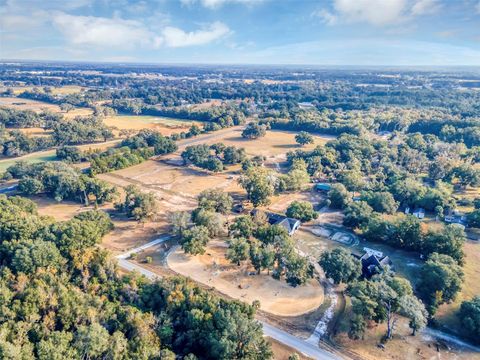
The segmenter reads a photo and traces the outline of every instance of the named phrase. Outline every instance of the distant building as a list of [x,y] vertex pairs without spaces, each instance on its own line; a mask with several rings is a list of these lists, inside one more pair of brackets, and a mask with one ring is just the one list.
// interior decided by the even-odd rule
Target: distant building
[[364,278],[369,278],[376,274],[380,272],[388,265],[392,270],[392,263],[388,256],[383,256],[383,253],[369,248],[364,248],[365,253],[361,256],[353,255],[361,261],[362,265],[362,274]]
[[[411,214],[419,219],[423,219],[425,216],[425,210],[422,208],[415,208],[411,213]],[[406,214],[410,214],[411,209],[408,207],[406,207],[404,213]]]
[[310,102],[299,102],[298,105],[301,109],[306,109],[313,108],[316,106],[314,105]]
[[460,225],[464,227],[467,225],[467,218],[465,214],[461,213],[457,210],[453,210],[455,211],[451,211],[444,217],[444,221],[451,224],[456,224]]
[[[267,217],[270,225],[277,225],[285,228],[290,236],[291,236],[297,231],[301,224],[300,220],[292,218],[289,218],[283,215],[270,212],[263,212]],[[253,217],[261,210],[255,209],[251,213]]]

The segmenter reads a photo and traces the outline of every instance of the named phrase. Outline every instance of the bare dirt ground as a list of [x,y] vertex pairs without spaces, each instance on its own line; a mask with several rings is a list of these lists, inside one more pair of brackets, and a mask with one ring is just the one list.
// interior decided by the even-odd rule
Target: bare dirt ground
[[274,355],[273,359],[276,360],[288,360],[289,356],[292,354],[296,353],[299,355],[299,359],[302,360],[311,360],[311,358],[307,357],[304,356],[300,354],[294,349],[275,340],[269,337],[266,337],[266,340],[271,344]]
[[217,174],[212,174],[190,167],[168,165],[164,161],[150,160],[141,164],[125,169],[105,174],[99,175],[100,178],[120,186],[125,186],[131,184],[137,185],[143,189],[154,192],[161,201],[171,205],[170,210],[174,210],[190,209],[193,204],[191,203],[200,192],[207,189],[216,188],[221,188],[229,192],[238,192],[243,191],[238,184],[236,180],[238,176],[229,172]]
[[298,316],[314,310],[322,304],[324,296],[323,289],[316,280],[311,280],[304,286],[293,288],[284,281],[275,280],[269,275],[265,273],[259,275],[249,276],[250,271],[254,273],[254,269],[245,265],[238,267],[225,259],[226,245],[223,241],[210,241],[205,254],[197,256],[188,256],[180,248],[168,255],[167,262],[169,267],[176,272],[188,277],[205,285],[214,287],[218,290],[234,298],[250,303],[256,300],[260,301],[262,310],[279,316]]

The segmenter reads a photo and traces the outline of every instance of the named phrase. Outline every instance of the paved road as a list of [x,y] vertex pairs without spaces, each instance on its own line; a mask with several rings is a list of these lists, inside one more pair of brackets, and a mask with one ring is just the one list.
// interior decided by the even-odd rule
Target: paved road
[[[339,359],[339,357],[304,340],[298,338],[284,331],[270,325],[264,322],[260,321],[263,327],[264,334],[292,348],[301,353],[314,359],[327,360]],[[117,256],[119,266],[125,270],[130,271],[136,271],[152,280],[160,278],[160,276],[149,270],[144,268],[137,264],[129,261],[126,259],[133,253],[139,252],[141,251],[164,242],[170,238],[170,235],[165,235],[148,243]]]

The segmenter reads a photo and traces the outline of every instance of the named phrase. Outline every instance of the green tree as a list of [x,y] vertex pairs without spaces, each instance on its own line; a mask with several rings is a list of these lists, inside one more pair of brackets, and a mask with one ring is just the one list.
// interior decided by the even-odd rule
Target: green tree
[[176,236],[181,236],[184,230],[188,229],[188,228],[191,222],[191,216],[189,212],[185,211],[176,211],[168,214],[169,223],[170,223],[172,227],[172,233]]
[[224,217],[220,214],[213,211],[206,210],[202,208],[198,208],[192,212],[192,221],[197,225],[207,227],[210,237],[215,237],[219,235],[223,232],[225,223]]
[[302,145],[310,144],[314,142],[313,136],[309,134],[310,133],[304,131],[300,131],[295,137],[295,140],[298,144],[304,146]]
[[209,240],[209,231],[207,227],[203,226],[194,226],[191,228],[183,231],[181,240],[180,240],[183,250],[187,253],[193,255],[205,254],[205,248]]
[[256,123],[251,122],[247,124],[247,125],[242,132],[242,137],[246,138],[247,139],[257,139],[257,138],[265,136],[267,128],[266,125],[260,125]]
[[298,219],[304,222],[312,220],[318,218],[318,212],[314,211],[312,203],[308,202],[294,201],[288,206],[286,213],[287,217]]
[[331,187],[330,191],[328,193],[328,198],[331,202],[331,206],[332,208],[341,209],[345,208],[350,202],[351,200],[351,195],[347,190],[345,186],[341,184],[333,184]]
[[233,238],[228,241],[229,247],[226,254],[226,258],[232,262],[240,265],[242,261],[246,261],[249,257],[250,249],[250,245],[246,238]]
[[471,300],[462,302],[458,316],[461,322],[463,328],[463,332],[471,339],[477,343],[480,343],[480,296],[476,296]]
[[83,358],[100,358],[108,351],[109,347],[110,337],[108,331],[102,326],[100,324],[95,322],[90,325],[83,325],[78,327],[77,332],[75,338],[74,345],[77,350]]
[[247,170],[241,177],[239,181],[240,185],[246,190],[248,198],[253,204],[255,208],[256,207],[269,204],[269,197],[274,194],[275,186],[275,179],[270,171],[264,168],[255,167]]
[[345,283],[349,283],[359,278],[362,273],[362,269],[361,262],[352,255],[346,250],[342,248],[336,248],[330,251],[323,252],[320,257],[319,263],[328,278],[333,279],[335,284]]
[[250,238],[253,234],[257,227],[251,216],[247,215],[243,215],[236,218],[229,228],[229,234],[234,237]]
[[366,225],[370,221],[373,211],[373,209],[364,201],[355,202],[349,203],[345,209],[344,214],[343,224],[348,227],[353,228],[357,228]]
[[37,351],[39,360],[75,360],[79,358],[79,352],[71,345],[73,337],[72,333],[67,332],[63,331],[54,331],[46,338],[41,340],[38,344]]
[[428,306],[428,310],[430,314],[434,314],[439,305],[454,300],[461,287],[464,278],[464,274],[462,269],[454,259],[447,255],[433,253],[422,268],[419,275],[420,280],[417,289],[422,298]]
[[218,212],[223,214],[227,214],[231,209],[233,205],[233,199],[229,194],[224,192],[220,189],[208,189],[210,190],[205,190],[200,193],[197,198],[198,200],[198,206],[207,210]]
[[442,229],[437,231],[433,230],[430,230],[425,237],[423,248],[425,255],[429,255],[433,253],[445,254],[451,257],[461,264],[464,264],[464,255],[463,246],[466,240],[466,237],[463,228],[455,224],[451,224],[443,227]]

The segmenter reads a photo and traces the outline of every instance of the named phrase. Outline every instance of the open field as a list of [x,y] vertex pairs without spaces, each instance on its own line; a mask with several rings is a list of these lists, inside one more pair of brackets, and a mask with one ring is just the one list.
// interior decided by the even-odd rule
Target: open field
[[475,296],[480,296],[480,266],[480,243],[476,241],[467,241],[464,246],[464,250],[466,255],[464,268],[465,280],[461,290],[454,302],[440,306],[435,316],[441,326],[460,333],[461,331],[461,324],[456,314],[459,309],[462,302],[466,300],[470,300]]
[[[56,87],[52,87],[48,86],[51,90],[53,94],[65,95],[77,93],[85,89],[87,89],[86,88],[74,85],[64,85],[66,86]],[[41,88],[43,87],[29,86],[16,86],[10,87],[4,86],[0,86],[0,92],[2,92],[8,89],[12,89],[15,95],[18,95],[25,91],[31,91],[35,88],[43,89]]]
[[58,105],[39,101],[35,100],[19,98],[15,97],[0,97],[0,106],[12,108],[18,110],[29,110],[37,112],[45,111],[45,110],[57,113],[62,113],[67,119],[71,119],[77,116],[85,116],[93,114],[93,110],[86,108],[76,108],[72,110],[67,113],[61,111],[60,107]]
[[[10,166],[14,164],[19,161],[25,161],[29,163],[35,163],[48,161],[52,161],[56,160],[56,150],[48,150],[28,154],[18,157],[10,158],[6,158],[0,159],[0,172],[4,171]],[[113,140],[105,142],[89,144],[79,145],[77,147],[84,151],[91,150],[103,150],[109,147],[113,146],[121,140]]]
[[169,254],[167,259],[168,265],[172,270],[208,286],[212,286],[231,297],[250,303],[256,300],[260,301],[261,309],[269,313],[282,316],[298,316],[314,310],[322,304],[324,296],[322,287],[317,280],[312,279],[305,286],[291,287],[284,281],[275,280],[269,275],[265,273],[258,275],[250,276],[249,273],[255,272],[253,268],[246,265],[240,267],[230,263],[225,257],[227,246],[223,241],[211,241],[207,247],[205,255],[188,256],[180,248]]
[[237,176],[231,173],[227,172],[216,174],[210,174],[192,167],[176,166],[167,164],[162,161],[153,160],[149,160],[141,164],[135,166],[110,173],[99,175],[100,178],[121,186],[125,186],[131,184],[136,184],[145,190],[152,191],[158,195],[163,200],[169,197],[179,196],[178,200],[173,198],[172,209],[182,205],[180,199],[194,199],[201,191],[212,188],[221,188],[229,192],[238,192],[243,191],[238,184],[236,180]]
[[324,135],[326,136],[313,135],[314,139],[314,143],[301,147],[295,142],[295,138],[296,132],[292,132],[272,130],[267,131],[266,136],[256,139],[251,140],[241,137],[242,129],[238,129],[233,133],[227,134],[226,136],[216,139],[213,141],[207,141],[206,144],[212,144],[218,142],[222,142],[228,146],[244,147],[248,155],[262,155],[268,158],[276,157],[284,155],[289,151],[298,149],[311,150],[319,145],[323,145],[328,141],[335,137]]
[[[99,208],[109,213],[114,224],[114,230],[105,236],[102,241],[102,247],[108,248],[115,254],[119,254],[137,246],[152,240],[167,230],[161,224],[153,221],[142,224],[118,214],[114,212],[113,204],[105,204]],[[84,211],[93,210],[94,206],[85,206],[77,202],[69,201],[58,202],[44,195],[28,197],[37,204],[39,215],[51,216],[58,221],[65,221]]]
[[151,129],[156,130],[165,135],[170,135],[174,133],[177,133],[188,130],[193,124],[201,125],[201,122],[181,119],[142,115],[135,116],[123,115],[117,115],[113,116],[109,116],[104,119],[104,123],[108,126],[116,127],[121,130],[132,130]]

